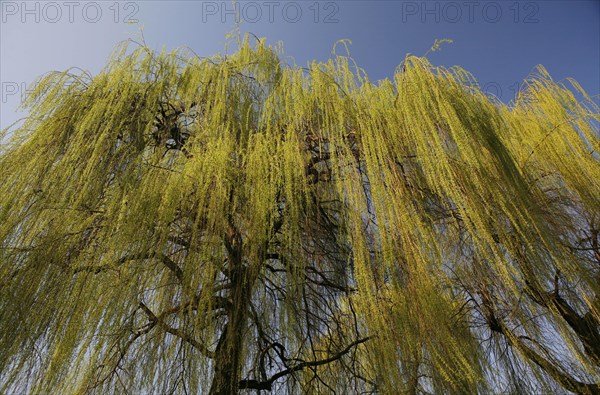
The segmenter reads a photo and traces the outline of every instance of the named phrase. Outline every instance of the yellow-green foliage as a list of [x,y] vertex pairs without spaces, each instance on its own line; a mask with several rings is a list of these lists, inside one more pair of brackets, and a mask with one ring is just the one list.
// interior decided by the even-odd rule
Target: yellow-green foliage
[[[96,77],[70,71],[45,75],[25,103],[31,114],[1,150],[0,221],[0,392],[151,392],[208,392],[215,363],[210,362],[226,318],[214,307],[219,294],[237,303],[232,290],[219,293],[232,259],[228,245],[236,231],[250,279],[269,276],[269,254],[276,252],[283,275],[272,281],[288,293],[286,300],[273,300],[260,281],[245,280],[259,315],[296,360],[323,360],[358,338],[358,333],[370,339],[356,346],[353,363],[342,359],[281,378],[297,382],[279,391],[327,393],[326,385],[351,392],[360,387],[345,374],[348,365],[364,377],[363,388],[375,386],[382,393],[478,393],[513,391],[525,382],[538,390],[565,384],[531,356],[513,336],[529,339],[528,345],[559,370],[583,383],[598,382],[598,361],[587,351],[551,297],[534,294],[559,290],[579,316],[599,321],[598,244],[600,180],[598,109],[574,81],[575,93],[551,79],[543,68],[525,82],[523,91],[511,106],[496,102],[473,86],[474,78],[462,69],[434,67],[424,58],[408,56],[392,80],[373,83],[348,57],[336,55],[325,63],[312,62],[306,70],[280,62],[281,48],[242,40],[234,55],[200,59],[186,52],[156,53],[145,47],[120,46],[107,67]],[[337,275],[351,290],[330,299],[337,307],[329,320],[339,323],[307,344],[304,319],[299,317],[307,264]],[[203,353],[160,325],[134,337],[149,322],[139,302],[158,314],[195,299],[170,315],[170,325],[184,329],[207,348]],[[249,331],[244,334],[241,378],[255,377],[251,369],[261,351]],[[314,253],[328,236],[336,260]],[[316,219],[324,208],[337,223],[327,230]],[[189,134],[180,141],[169,140],[173,125]],[[505,329],[491,331],[490,307]],[[500,368],[498,360],[512,360],[511,368]],[[176,237],[186,238],[186,245],[172,241]]]

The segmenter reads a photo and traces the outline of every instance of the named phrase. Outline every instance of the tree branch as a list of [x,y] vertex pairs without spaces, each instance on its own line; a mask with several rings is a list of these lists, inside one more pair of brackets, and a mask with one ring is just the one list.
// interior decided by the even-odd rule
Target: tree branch
[[355,341],[348,345],[346,348],[330,357],[322,360],[310,361],[302,361],[294,366],[277,373],[267,380],[261,382],[253,379],[241,380],[238,384],[238,389],[271,390],[274,382],[280,378],[290,374],[308,367],[314,367],[330,363],[340,359],[353,348],[369,340],[372,337],[366,337]]
[[129,261],[136,260],[150,259],[152,258],[159,257],[161,261],[166,267],[172,271],[179,281],[183,281],[183,272],[177,264],[165,254],[157,254],[153,252],[130,254],[119,259],[115,265],[107,265],[93,266],[95,265],[80,266],[74,269],[72,273],[77,274],[83,272],[97,274],[108,271],[110,269],[123,264]]
[[172,327],[160,319],[142,302],[139,303],[140,306],[148,316],[150,321],[156,323],[166,332],[176,336],[183,340],[191,345],[207,357],[212,359],[215,355],[215,353],[199,342],[184,332],[179,329]]

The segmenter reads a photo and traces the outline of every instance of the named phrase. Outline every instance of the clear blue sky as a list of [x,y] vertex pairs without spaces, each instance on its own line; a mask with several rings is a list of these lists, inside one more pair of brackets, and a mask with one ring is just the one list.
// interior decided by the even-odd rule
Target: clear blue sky
[[[350,53],[373,80],[389,78],[407,53],[423,55],[436,39],[451,38],[455,42],[428,56],[432,63],[446,66],[459,65],[473,73],[482,86],[505,102],[513,97],[515,88],[537,64],[543,64],[557,81],[572,76],[593,96],[600,93],[600,0],[492,1],[313,1],[268,1],[238,1],[242,32],[251,32],[273,43],[282,40],[286,54],[303,67],[310,59],[325,60],[330,56],[333,44],[340,39],[351,39]],[[115,1],[29,2],[1,0],[0,57],[0,79],[2,86],[0,128],[5,128],[24,114],[15,113],[22,93],[37,76],[51,70],[63,70],[74,65],[95,73],[102,68],[115,45],[121,40],[138,37],[142,26],[147,44],[158,49],[188,46],[203,57],[223,51],[226,33],[235,26],[232,1]],[[138,23],[124,23],[128,19],[136,19]]]

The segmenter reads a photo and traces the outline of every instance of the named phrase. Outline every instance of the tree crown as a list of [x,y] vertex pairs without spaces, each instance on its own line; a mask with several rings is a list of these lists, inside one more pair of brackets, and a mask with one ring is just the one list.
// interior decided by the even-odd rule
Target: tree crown
[[132,391],[225,394],[248,389],[290,392],[367,391],[387,393],[567,390],[590,395],[598,389],[599,229],[598,109],[575,81],[569,81],[584,101],[539,66],[511,106],[493,100],[478,89],[472,76],[461,68],[434,67],[424,58],[407,56],[392,79],[376,84],[346,55],[302,68],[283,64],[280,49],[245,38],[234,55],[200,58],[183,50],[157,53],[144,46],[121,45],[98,76],[72,70],[44,75],[25,103],[31,114],[1,151],[0,220],[0,387],[4,391],[113,392]]

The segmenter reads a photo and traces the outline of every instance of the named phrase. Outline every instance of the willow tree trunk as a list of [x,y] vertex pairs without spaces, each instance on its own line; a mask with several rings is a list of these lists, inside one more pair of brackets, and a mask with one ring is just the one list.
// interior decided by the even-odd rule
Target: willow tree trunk
[[237,393],[243,366],[242,362],[243,334],[247,318],[247,314],[251,291],[254,281],[250,280],[249,272],[245,266],[243,260],[241,236],[234,226],[230,224],[225,242],[228,253],[228,268],[226,272],[230,280],[229,285],[231,302],[228,306],[227,321],[223,328],[215,351],[214,366],[214,376],[211,384],[210,395],[229,395]]

